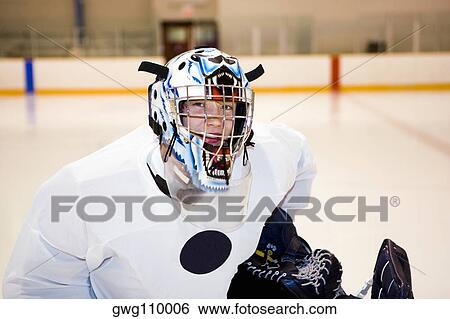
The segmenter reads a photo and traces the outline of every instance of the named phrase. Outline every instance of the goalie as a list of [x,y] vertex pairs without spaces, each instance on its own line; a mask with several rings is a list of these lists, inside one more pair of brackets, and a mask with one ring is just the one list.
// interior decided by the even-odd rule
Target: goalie
[[[61,169],[39,189],[17,242],[5,274],[3,294],[6,298],[220,298],[229,297],[269,297],[330,298],[345,296],[340,284],[342,270],[336,256],[325,250],[312,250],[304,240],[297,236],[291,220],[285,225],[271,224],[270,220],[287,219],[282,209],[289,209],[290,198],[309,196],[316,170],[312,155],[303,134],[284,126],[275,124],[253,125],[254,94],[249,84],[263,74],[262,65],[245,74],[237,58],[213,48],[203,48],[186,52],[172,59],[164,66],[144,61],[138,69],[156,75],[156,80],[148,88],[149,122],[100,150]],[[381,260],[377,267],[383,269],[374,282],[378,297],[413,296],[408,290],[408,273],[397,277],[397,263],[383,264]],[[272,203],[274,212],[265,227],[262,219],[250,220],[250,215],[263,201]],[[221,198],[237,198],[242,208],[231,216],[223,213]],[[62,196],[74,201],[72,206],[54,202]],[[99,212],[98,204],[106,204],[110,214]],[[256,253],[240,266],[236,275],[236,267],[255,250],[258,245]],[[97,205],[88,205],[95,198]],[[394,255],[383,254],[387,259]]]
[[[290,196],[309,196],[312,182],[316,172],[314,162],[305,137],[300,133],[283,125],[273,124],[253,125],[254,95],[250,84],[264,73],[262,65],[249,72],[244,72],[237,58],[213,48],[199,48],[176,56],[165,65],[143,62],[139,69],[156,75],[156,79],[148,88],[148,123],[91,155],[65,166],[44,184],[37,193],[18,240],[6,272],[3,293],[6,298],[225,298],[237,265],[253,251],[264,223],[261,218],[249,222],[249,215],[263,200],[272,204],[270,213],[277,205],[287,209]],[[229,215],[223,214],[221,198],[237,198],[242,209]],[[73,200],[72,205],[54,202],[62,196]],[[102,202],[85,204],[92,199]],[[111,214],[104,214],[105,206]]]

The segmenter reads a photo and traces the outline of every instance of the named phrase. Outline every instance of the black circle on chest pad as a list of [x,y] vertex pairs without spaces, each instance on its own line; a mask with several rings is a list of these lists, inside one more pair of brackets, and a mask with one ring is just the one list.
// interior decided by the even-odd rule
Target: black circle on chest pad
[[183,268],[188,271],[195,274],[206,274],[211,272],[220,267],[228,258],[230,254],[232,246],[230,239],[224,234],[218,231],[208,230],[196,234],[189,239],[184,245],[180,253],[180,262]]

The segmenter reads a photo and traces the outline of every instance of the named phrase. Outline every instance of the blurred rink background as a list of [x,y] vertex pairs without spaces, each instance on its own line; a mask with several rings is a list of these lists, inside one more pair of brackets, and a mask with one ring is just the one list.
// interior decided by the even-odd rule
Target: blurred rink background
[[[389,197],[388,222],[381,222],[379,213],[368,213],[367,221],[337,222],[329,220],[322,209],[318,216],[324,221],[316,223],[301,215],[296,220],[297,230],[313,247],[330,249],[341,261],[344,269],[343,286],[350,293],[356,292],[371,275],[379,246],[384,238],[390,238],[406,249],[411,261],[414,291],[416,298],[450,298],[447,269],[450,262],[450,3],[446,0],[313,1],[299,0],[165,0],[94,0],[0,0],[0,264],[0,281],[36,189],[62,166],[89,154],[146,122],[146,86],[154,79],[147,74],[138,74],[137,67],[143,59],[162,63],[179,52],[201,45],[215,46],[240,58],[247,71],[262,62],[267,74],[253,83],[256,91],[255,121],[284,123],[301,131],[308,139],[317,162],[318,174],[311,194],[324,202],[333,196],[366,196],[368,205],[379,205],[381,196]],[[356,215],[359,206],[356,198],[352,203],[336,205],[336,213]]]

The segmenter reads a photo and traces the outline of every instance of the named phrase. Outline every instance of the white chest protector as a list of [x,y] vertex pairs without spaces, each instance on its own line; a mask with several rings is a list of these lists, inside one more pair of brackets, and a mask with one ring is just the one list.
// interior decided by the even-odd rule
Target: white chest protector
[[[13,298],[225,298],[230,281],[236,271],[236,266],[253,253],[256,247],[265,218],[271,213],[266,209],[255,221],[247,221],[239,227],[225,232],[186,222],[179,218],[163,222],[150,221],[142,212],[142,199],[154,196],[165,197],[147,168],[147,156],[159,148],[158,142],[148,127],[143,126],[100,150],[80,160],[66,166],[41,186],[36,196],[15,248],[6,272],[3,290],[4,297]],[[248,199],[248,209],[251,213],[263,198],[283,208],[289,208],[289,197],[294,196],[308,196],[315,173],[314,163],[303,135],[284,126],[272,125],[253,125],[255,147],[247,149],[252,170],[251,186]],[[114,199],[116,203],[113,213],[107,221],[84,221],[76,212],[77,202],[87,196],[105,196]],[[69,208],[61,210],[56,221],[51,199],[56,196],[78,196],[75,201],[60,204]],[[88,204],[84,209],[85,213],[102,215],[105,211],[105,205]],[[165,215],[170,212],[168,205],[156,204],[151,206],[152,213]],[[124,203],[119,202],[125,196],[133,196],[137,201],[127,213]],[[159,172],[162,164],[155,159],[153,164]]]

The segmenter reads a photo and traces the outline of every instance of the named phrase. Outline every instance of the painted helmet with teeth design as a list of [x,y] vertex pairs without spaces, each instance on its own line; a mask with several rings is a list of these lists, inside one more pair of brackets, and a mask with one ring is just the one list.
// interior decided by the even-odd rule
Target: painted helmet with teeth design
[[[148,87],[149,113],[149,124],[166,147],[162,160],[167,161],[171,155],[182,165],[185,175],[195,187],[203,191],[223,191],[228,189],[235,159],[242,151],[251,132],[254,102],[254,94],[248,83],[264,74],[261,64],[251,72],[244,73],[237,59],[214,48],[199,48],[181,54],[173,58],[164,66],[148,62],[142,62],[139,70],[146,71],[157,75],[156,81]],[[210,121],[220,121],[220,131],[209,128]],[[211,112],[206,105],[215,105],[215,112]],[[198,123],[195,128],[191,123]]]

